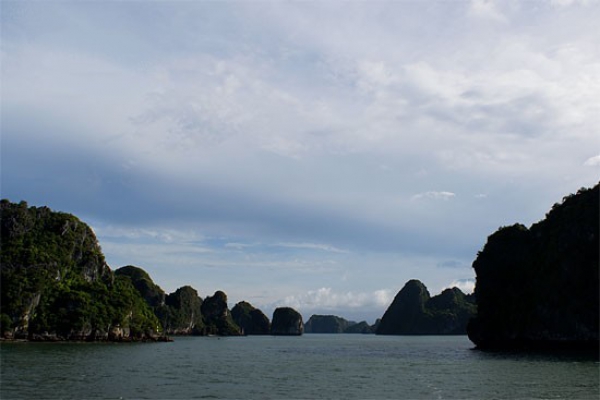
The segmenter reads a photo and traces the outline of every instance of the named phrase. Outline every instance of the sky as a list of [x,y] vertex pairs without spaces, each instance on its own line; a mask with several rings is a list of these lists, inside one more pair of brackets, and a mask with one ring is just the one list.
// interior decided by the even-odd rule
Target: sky
[[539,221],[564,196],[599,182],[600,167],[600,1],[332,1],[151,1],[1,1],[1,196],[74,214],[93,227],[111,269],[131,264],[143,268],[168,293],[190,284],[203,298],[223,289],[231,306],[244,299],[270,316],[274,307],[293,306],[305,317],[325,313],[374,323],[409,279],[420,279],[434,296],[452,285],[471,292],[476,278],[471,265],[489,235],[501,226]]

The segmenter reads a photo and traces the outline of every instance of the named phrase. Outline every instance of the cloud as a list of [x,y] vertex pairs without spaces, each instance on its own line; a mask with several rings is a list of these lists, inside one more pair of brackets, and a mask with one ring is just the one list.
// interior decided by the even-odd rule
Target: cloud
[[453,198],[456,197],[456,194],[451,192],[445,191],[427,191],[429,192],[420,193],[412,196],[411,199],[414,201],[422,200],[423,199],[444,200],[448,200]]
[[438,267],[443,268],[463,268],[466,266],[463,261],[453,260],[447,260],[441,262],[437,264]]
[[451,282],[448,286],[444,287],[444,289],[447,289],[455,287],[468,294],[473,293],[475,286],[475,280],[470,278],[466,279],[458,279]]
[[594,156],[587,159],[584,164],[586,166],[596,166],[600,165],[600,155],[596,155],[598,156]]
[[327,252],[342,253],[348,253],[347,250],[340,249],[330,245],[325,244],[311,243],[296,243],[287,242],[283,243],[276,243],[275,246],[285,247],[290,248],[298,249],[319,250]]
[[561,8],[567,7],[575,5],[581,5],[586,6],[592,4],[597,4],[599,0],[550,0],[550,3],[554,6]]
[[496,22],[504,23],[508,22],[507,18],[499,11],[494,0],[471,0],[470,7],[469,11],[470,15],[487,20],[490,20]]
[[337,292],[329,287],[323,287],[315,290],[310,290],[302,294],[289,296],[279,302],[282,305],[286,305],[304,311],[313,310],[328,310],[333,311],[337,310],[362,309],[368,309],[385,307],[389,305],[393,297],[392,292],[386,289],[382,289],[371,292]]
[[[192,277],[201,288],[231,285],[244,294],[271,280],[288,293],[305,293],[315,287],[338,288],[339,276],[348,276],[347,286],[321,295],[324,303],[351,293],[372,295],[382,279],[402,287],[401,279],[418,277],[438,288],[456,278],[457,269],[437,267],[448,259],[470,261],[496,226],[537,221],[563,195],[596,183],[598,156],[590,157],[589,149],[599,148],[600,100],[597,5],[556,9],[549,3],[475,1],[471,2],[386,2],[377,4],[321,2],[267,3],[169,2],[137,3],[9,2],[2,12],[2,195],[76,214],[94,223],[111,264],[141,263],[168,286],[184,285]],[[286,295],[266,293],[269,302]]]
[[225,248],[232,248],[238,250],[257,248],[279,248],[299,250],[306,250],[310,251],[315,250],[326,252],[339,253],[348,253],[347,250],[340,249],[332,245],[315,243],[288,242],[268,243],[245,243],[231,242],[224,245]]

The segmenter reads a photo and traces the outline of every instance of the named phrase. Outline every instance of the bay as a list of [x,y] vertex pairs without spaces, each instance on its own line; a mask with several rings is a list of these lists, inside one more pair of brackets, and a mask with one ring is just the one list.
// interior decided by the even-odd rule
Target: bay
[[477,351],[465,336],[417,336],[331,335],[308,334],[298,337],[252,336],[248,337],[177,337],[172,343],[30,343],[5,342],[0,345],[1,376],[0,399],[334,399],[494,399],[532,398],[555,399],[599,399],[599,364],[597,360],[578,355],[495,353]]

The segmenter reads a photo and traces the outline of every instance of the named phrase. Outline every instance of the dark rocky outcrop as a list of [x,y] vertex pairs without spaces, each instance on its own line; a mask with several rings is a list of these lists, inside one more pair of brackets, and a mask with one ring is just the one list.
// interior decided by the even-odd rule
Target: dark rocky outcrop
[[437,296],[431,297],[427,289],[423,283],[417,280],[410,280],[396,296],[392,303],[386,311],[376,329],[376,334],[422,335],[464,334],[469,320],[475,313],[474,298],[466,295],[456,288],[448,289]]
[[489,237],[486,244],[473,263],[477,278],[475,292],[478,305],[477,315],[469,324],[468,330],[469,338],[480,348],[516,349],[521,348],[585,348],[597,353],[599,340],[599,258],[600,250],[599,225],[600,215],[599,185],[591,189],[581,189],[577,194],[564,197],[562,204],[556,204],[543,220],[528,228],[519,224],[501,228]]
[[[126,266],[116,270],[114,274],[129,277],[135,287],[153,310],[163,328],[164,333],[170,335],[218,335],[225,336],[238,335],[240,330],[238,326],[233,321],[227,306],[227,295],[221,291],[217,291],[214,295],[203,300],[195,289],[190,286],[183,286],[167,296],[160,287],[154,283],[145,270],[132,266]],[[270,332],[267,327],[266,333]]]
[[129,265],[129,266],[122,267],[115,270],[115,275],[120,276],[126,276],[130,278],[134,287],[141,295],[149,306],[154,308],[166,305],[165,304],[166,294],[159,286],[155,284],[147,272],[141,268]]
[[344,331],[344,333],[361,334],[370,334],[374,333],[374,326],[369,325],[366,321],[362,321],[354,324],[350,324]]
[[292,336],[302,335],[304,330],[302,315],[292,308],[288,307],[282,307],[275,309],[273,315],[271,329],[271,335]]
[[343,318],[337,316],[331,315],[312,315],[309,319],[304,326],[304,333],[343,333],[350,325],[349,321]]
[[190,286],[183,286],[165,297],[165,307],[158,307],[155,309],[164,327],[167,334],[174,335],[202,335],[206,328],[202,311],[203,301],[196,290]]
[[269,319],[261,310],[257,309],[247,302],[243,301],[236,304],[231,311],[232,318],[236,324],[240,327],[242,334],[247,335],[267,335],[270,333],[271,325]]
[[358,323],[353,321],[349,321],[341,317],[333,315],[317,315],[315,314],[310,317],[308,321],[304,325],[304,333],[310,334],[311,333],[340,334],[338,333],[358,333],[363,334],[374,333],[374,327],[369,325],[365,320]]
[[206,297],[202,305],[202,313],[204,317],[205,327],[205,333],[210,335],[231,336],[241,335],[241,331],[238,325],[234,321],[227,304],[227,296],[223,291],[218,291],[211,297]]

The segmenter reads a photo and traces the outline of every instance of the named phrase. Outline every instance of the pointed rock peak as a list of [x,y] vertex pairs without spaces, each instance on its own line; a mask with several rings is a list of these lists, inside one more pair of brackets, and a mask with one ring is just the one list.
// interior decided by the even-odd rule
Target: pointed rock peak
[[223,291],[217,290],[212,297],[215,300],[219,300],[225,302],[227,302],[227,296]]
[[431,297],[425,285],[419,280],[414,279],[407,282],[397,295],[395,299],[404,299],[408,298],[418,300],[423,303],[427,301]]

